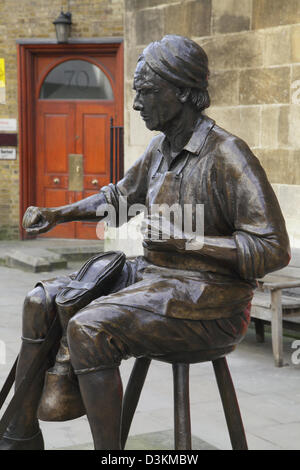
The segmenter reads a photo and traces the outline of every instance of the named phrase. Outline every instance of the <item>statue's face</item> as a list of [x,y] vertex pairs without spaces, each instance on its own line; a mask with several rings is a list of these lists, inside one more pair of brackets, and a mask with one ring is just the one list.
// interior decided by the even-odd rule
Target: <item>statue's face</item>
[[178,98],[178,88],[162,78],[153,71],[142,59],[138,64],[135,72],[133,88],[136,92],[133,107],[135,110],[140,111],[141,116],[149,130],[156,130],[165,132],[172,123],[178,116],[182,112],[183,106],[181,102]]

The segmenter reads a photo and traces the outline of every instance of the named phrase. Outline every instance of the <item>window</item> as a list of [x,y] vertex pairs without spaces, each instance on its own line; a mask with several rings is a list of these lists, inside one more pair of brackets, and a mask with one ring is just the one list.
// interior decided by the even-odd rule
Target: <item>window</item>
[[90,62],[82,60],[69,60],[60,64],[52,70],[46,77],[42,85],[40,95],[40,99],[82,99],[113,100],[113,92],[109,80],[100,68]]

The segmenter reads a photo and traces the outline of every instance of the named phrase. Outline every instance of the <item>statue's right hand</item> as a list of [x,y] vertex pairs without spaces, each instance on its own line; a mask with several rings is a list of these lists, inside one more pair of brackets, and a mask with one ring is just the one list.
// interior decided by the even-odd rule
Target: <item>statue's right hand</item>
[[29,206],[24,215],[22,224],[24,229],[30,234],[37,234],[46,232],[53,228],[57,222],[56,217],[54,211],[48,208],[42,208],[33,206]]

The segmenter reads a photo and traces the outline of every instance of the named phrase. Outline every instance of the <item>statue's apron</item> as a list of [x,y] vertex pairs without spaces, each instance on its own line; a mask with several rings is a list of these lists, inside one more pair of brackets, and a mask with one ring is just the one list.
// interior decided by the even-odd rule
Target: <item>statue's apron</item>
[[[163,205],[169,207],[169,208],[175,205],[180,208],[180,195],[182,180],[182,173],[189,160],[190,155],[187,153],[176,170],[171,171],[159,172],[163,161],[163,155],[158,161],[158,163],[150,179],[149,187],[146,202],[150,216],[153,215],[153,206],[158,206]],[[182,213],[179,220],[182,220]],[[179,227],[182,231],[182,227]]]

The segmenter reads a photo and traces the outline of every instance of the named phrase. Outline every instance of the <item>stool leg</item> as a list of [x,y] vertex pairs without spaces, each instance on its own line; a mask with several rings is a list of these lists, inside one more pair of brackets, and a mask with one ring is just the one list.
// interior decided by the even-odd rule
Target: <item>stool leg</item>
[[190,405],[189,396],[189,364],[175,363],[173,367],[174,401],[174,430],[175,450],[192,450],[191,435]]
[[135,360],[135,363],[130,376],[126,389],[123,400],[122,414],[121,425],[121,448],[124,449],[126,443],[130,428],[138,403],[141,393],[147,374],[151,361],[151,359],[144,357]]
[[247,450],[248,448],[244,429],[238,403],[234,387],[225,356],[216,360],[212,361],[219,390],[227,423],[229,433],[233,450]]
[[264,323],[262,320],[258,319],[253,319],[254,321],[256,337],[256,341],[260,343],[262,343],[265,341],[264,328]]

